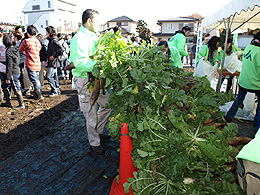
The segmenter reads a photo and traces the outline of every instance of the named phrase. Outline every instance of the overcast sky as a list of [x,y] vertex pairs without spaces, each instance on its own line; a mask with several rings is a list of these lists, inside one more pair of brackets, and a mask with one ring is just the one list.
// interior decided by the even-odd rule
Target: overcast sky
[[[157,20],[180,17],[181,16],[186,16],[190,15],[194,13],[198,13],[204,17],[210,15],[221,8],[232,0],[219,0],[215,1],[201,0],[188,0],[184,1],[180,0],[159,0],[155,1],[147,0],[133,0],[129,1],[115,0],[93,0],[89,1],[85,0],[73,0],[72,2],[78,5],[79,20],[80,20],[82,12],[86,9],[90,8],[99,11],[101,18],[101,22],[103,23],[114,18],[124,15],[136,21],[142,19],[148,23],[148,27],[154,32],[159,32],[156,26]],[[14,23],[15,21],[19,21],[19,17],[23,18],[22,11],[24,7],[28,0],[6,0],[1,6],[0,18],[0,22],[5,22]]]

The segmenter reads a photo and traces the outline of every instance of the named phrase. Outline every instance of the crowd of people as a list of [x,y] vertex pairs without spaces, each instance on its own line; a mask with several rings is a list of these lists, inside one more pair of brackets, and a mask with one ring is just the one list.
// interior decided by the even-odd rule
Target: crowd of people
[[[51,26],[46,27],[46,35],[45,37],[37,31],[36,27],[32,25],[29,25],[25,34],[20,26],[15,27],[14,32],[6,33],[4,35],[2,27],[0,30],[0,98],[1,106],[8,107],[12,107],[11,102],[11,94],[14,93],[17,97],[19,105],[13,108],[17,110],[25,108],[23,98],[23,96],[32,97],[37,101],[40,101],[44,99],[41,91],[44,87],[44,83],[45,75],[51,89],[49,97],[58,96],[61,92],[59,82],[60,79],[70,79],[71,75],[68,70],[64,71],[64,67],[66,67],[69,62],[69,51],[70,39],[56,32],[55,28]],[[47,70],[47,74],[45,74],[46,70]],[[31,94],[32,90],[34,94]]]
[[[87,9],[82,13],[82,24],[79,30],[71,40],[66,40],[61,34],[57,34],[55,28],[51,26],[46,27],[46,38],[44,39],[42,34],[37,34],[37,29],[32,25],[28,25],[25,35],[18,26],[13,33],[6,33],[4,36],[1,28],[0,31],[0,61],[0,72],[1,80],[0,99],[2,102],[5,96],[5,101],[2,106],[11,107],[10,94],[11,88],[16,95],[20,106],[13,109],[24,109],[23,96],[28,95],[33,87],[35,100],[40,101],[44,99],[41,90],[44,86],[44,81],[43,73],[46,66],[48,69],[46,77],[51,89],[49,97],[58,96],[61,92],[59,81],[60,78],[66,79],[73,78],[73,82],[78,92],[78,96],[80,108],[86,118],[86,122],[91,148],[97,153],[102,154],[104,151],[100,144],[100,139],[104,139],[108,138],[103,134],[103,129],[111,110],[104,107],[109,98],[108,92],[104,94],[100,94],[97,102],[99,106],[98,112],[95,106],[92,110],[89,105],[89,100],[91,93],[87,88],[89,80],[88,73],[92,71],[96,61],[91,60],[89,55],[96,49],[96,43],[98,39],[98,17],[99,13],[95,10]],[[247,92],[255,92],[258,98],[260,87],[260,80],[257,67],[260,61],[257,57],[259,50],[260,33],[256,33],[253,40],[245,50],[242,61],[242,70],[239,81],[239,91],[237,99],[224,119],[230,121],[234,116],[239,106],[245,97]],[[162,40],[156,46],[163,46],[162,51],[171,59],[172,65],[179,68],[183,68],[182,58],[189,55],[185,50],[186,38],[192,30],[188,26],[184,26],[181,30],[175,32],[175,35],[168,41]],[[197,55],[196,65],[202,59],[209,62],[213,66],[220,63],[224,54],[224,50],[219,50],[220,38],[214,35],[200,50]],[[232,39],[228,39],[226,54],[227,56],[238,51],[242,54],[242,50],[232,44]],[[231,87],[232,77],[228,79],[227,93]],[[71,71],[64,69],[70,63],[74,65]],[[257,107],[257,116],[259,109],[259,104]],[[219,80],[222,83],[225,77]]]

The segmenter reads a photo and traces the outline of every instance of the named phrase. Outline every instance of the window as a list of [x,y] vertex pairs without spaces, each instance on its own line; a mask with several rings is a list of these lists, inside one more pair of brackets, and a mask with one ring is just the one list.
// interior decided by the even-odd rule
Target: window
[[52,2],[48,1],[48,8],[51,8],[51,3]]
[[173,28],[173,24],[172,23],[168,23],[168,30],[172,30]]
[[41,28],[43,28],[43,25],[41,25]]
[[49,26],[48,21],[47,19],[46,22],[46,26]]
[[128,26],[128,22],[117,22],[117,25],[120,26]]
[[40,5],[33,5],[32,8],[32,10],[40,10]]
[[109,23],[107,23],[107,28],[109,28]]

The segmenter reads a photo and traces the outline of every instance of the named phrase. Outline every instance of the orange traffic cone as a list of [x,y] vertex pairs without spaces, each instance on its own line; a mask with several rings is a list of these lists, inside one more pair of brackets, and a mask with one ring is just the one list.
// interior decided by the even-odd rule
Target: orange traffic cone
[[[133,162],[131,154],[133,147],[132,141],[130,135],[129,137],[129,132],[128,127],[126,123],[122,123],[121,126],[121,131],[120,150],[120,155],[119,174],[119,183],[117,183],[116,177],[114,180],[111,188],[110,195],[123,195],[125,194],[123,184],[128,181],[126,180],[130,177],[133,178],[133,172],[137,172],[139,170],[133,166]],[[133,191],[131,187],[130,190],[129,194],[128,192],[129,195],[133,195]]]

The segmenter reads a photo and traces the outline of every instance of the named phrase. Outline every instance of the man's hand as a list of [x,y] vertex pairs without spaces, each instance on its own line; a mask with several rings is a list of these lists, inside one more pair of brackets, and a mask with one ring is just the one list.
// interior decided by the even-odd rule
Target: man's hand
[[6,80],[6,82],[5,80],[6,84],[10,84],[10,80]]
[[52,56],[49,57],[50,60],[54,60],[54,57]]

